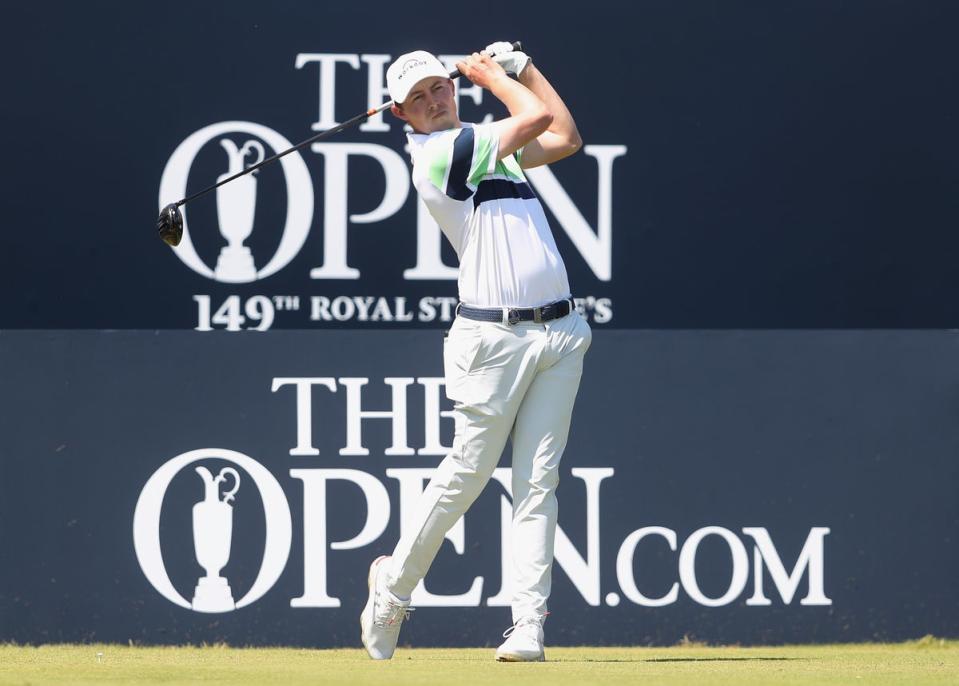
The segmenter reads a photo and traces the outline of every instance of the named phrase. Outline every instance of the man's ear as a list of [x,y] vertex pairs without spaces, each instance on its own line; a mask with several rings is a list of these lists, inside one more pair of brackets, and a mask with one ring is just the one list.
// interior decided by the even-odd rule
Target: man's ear
[[396,104],[393,104],[390,109],[391,113],[396,117],[406,122],[410,122],[408,118],[405,114],[400,106]]

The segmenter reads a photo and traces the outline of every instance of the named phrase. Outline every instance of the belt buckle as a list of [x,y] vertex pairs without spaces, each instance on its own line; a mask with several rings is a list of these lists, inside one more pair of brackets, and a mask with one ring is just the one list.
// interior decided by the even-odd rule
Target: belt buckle
[[522,320],[517,309],[515,308],[508,308],[507,313],[507,321],[508,325],[512,326],[518,323]]
[[544,321],[543,318],[544,311],[546,308],[539,307],[535,307],[533,310],[533,319],[534,323],[541,323]]

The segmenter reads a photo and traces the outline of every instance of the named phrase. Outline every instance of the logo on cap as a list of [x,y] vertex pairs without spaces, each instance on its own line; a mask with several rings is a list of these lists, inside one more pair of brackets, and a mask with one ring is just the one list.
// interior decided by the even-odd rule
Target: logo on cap
[[419,66],[426,66],[427,62],[423,60],[412,59],[404,63],[402,71],[397,77],[397,80],[401,80],[405,76],[409,70],[413,69]]

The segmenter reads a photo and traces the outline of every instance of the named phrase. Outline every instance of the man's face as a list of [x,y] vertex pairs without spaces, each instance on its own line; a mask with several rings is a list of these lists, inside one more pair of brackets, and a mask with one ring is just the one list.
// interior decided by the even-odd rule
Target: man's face
[[400,107],[394,105],[391,111],[394,115],[410,124],[416,132],[426,134],[455,128],[460,126],[455,104],[453,83],[449,78],[439,77],[428,77],[418,82],[410,92]]

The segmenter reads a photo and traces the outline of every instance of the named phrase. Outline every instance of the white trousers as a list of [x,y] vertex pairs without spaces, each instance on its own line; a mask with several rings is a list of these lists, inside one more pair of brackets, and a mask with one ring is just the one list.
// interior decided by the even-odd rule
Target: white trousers
[[514,596],[511,603],[514,622],[524,615],[545,613],[550,590],[557,508],[555,492],[559,479],[559,465],[567,440],[573,405],[581,377],[584,357],[592,338],[589,324],[575,311],[565,317],[543,323],[524,322],[512,326],[456,318],[444,345],[444,361],[447,396],[454,401],[455,437],[451,452],[440,464],[417,505],[415,524],[401,537],[393,554],[387,585],[397,596],[408,597],[426,574],[447,533],[480,494],[493,473],[508,438],[512,439],[512,487],[513,501],[512,546]]

